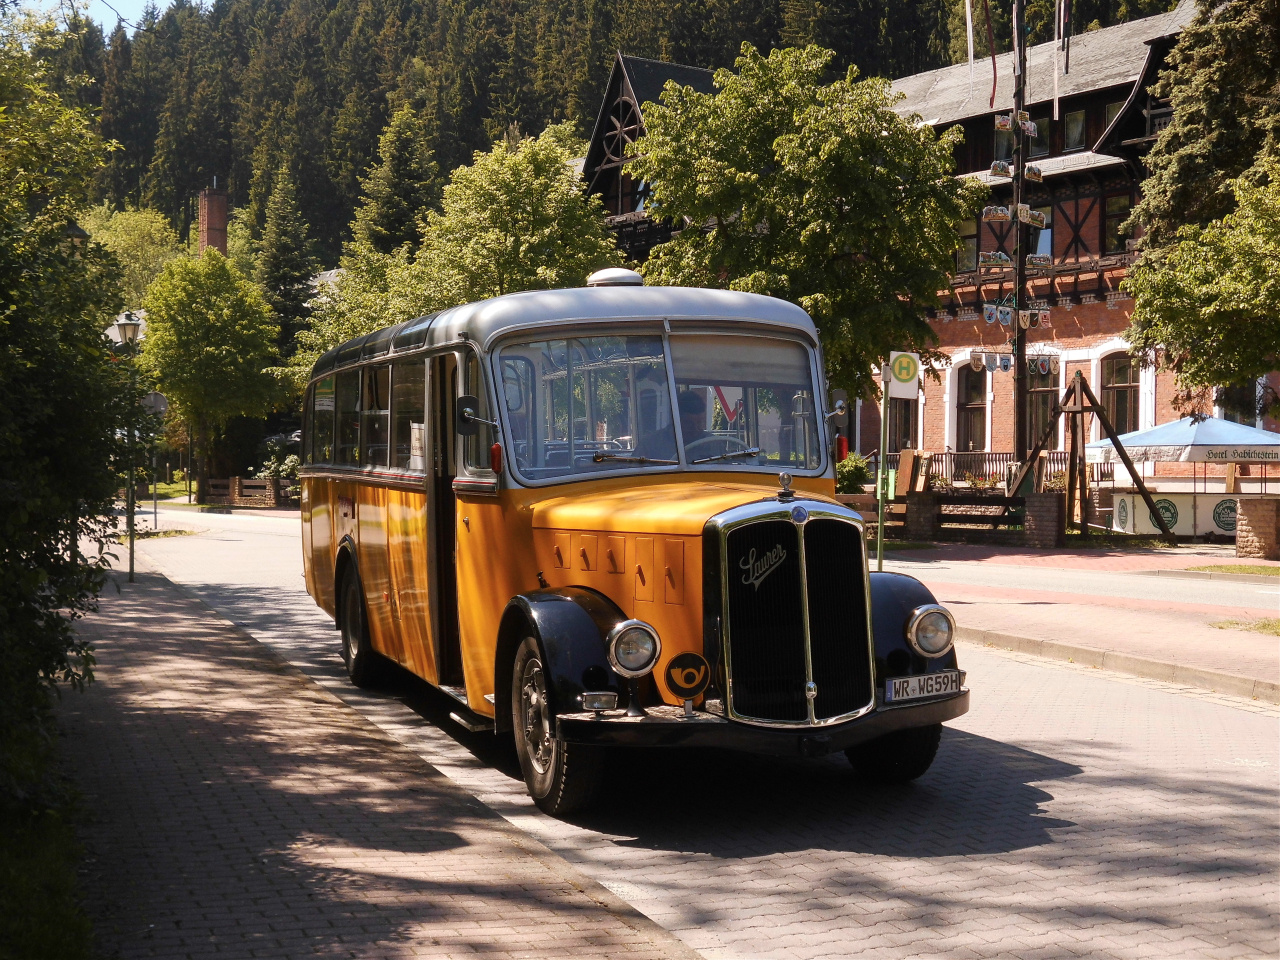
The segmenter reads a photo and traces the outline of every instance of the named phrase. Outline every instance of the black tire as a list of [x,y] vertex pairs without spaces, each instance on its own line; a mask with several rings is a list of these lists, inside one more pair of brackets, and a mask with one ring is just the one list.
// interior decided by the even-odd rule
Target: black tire
[[355,686],[368,687],[375,684],[379,670],[378,656],[373,650],[368,636],[367,619],[362,586],[358,573],[353,566],[348,566],[342,577],[340,612],[341,652],[348,677]]
[[599,751],[583,745],[567,743],[556,738],[553,717],[546,699],[547,683],[538,646],[533,638],[525,638],[517,650],[512,675],[511,705],[514,740],[521,769],[529,794],[539,808],[552,816],[562,816],[585,809],[594,801],[602,778],[603,766]]
[[896,731],[846,750],[846,756],[861,778],[881,784],[901,784],[917,779],[929,769],[936,755],[940,743],[942,724]]

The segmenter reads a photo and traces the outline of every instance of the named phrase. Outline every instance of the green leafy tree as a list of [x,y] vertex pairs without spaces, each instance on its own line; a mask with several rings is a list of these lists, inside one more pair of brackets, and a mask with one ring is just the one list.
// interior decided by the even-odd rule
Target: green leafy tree
[[406,244],[416,248],[419,237],[419,221],[428,209],[438,201],[441,187],[438,167],[432,156],[433,135],[429,126],[411,104],[406,103],[393,114],[379,141],[379,162],[361,182],[363,199],[353,225],[356,238],[384,254]]
[[[1273,156],[1260,161],[1257,168],[1269,182],[1261,187],[1243,178],[1230,182],[1236,210],[1205,226],[1187,225],[1178,232],[1177,241],[1139,260],[1124,284],[1136,299],[1130,334],[1136,350],[1162,353],[1164,364],[1176,372],[1180,390],[1174,401],[1183,409],[1202,411],[1211,404],[1213,388],[1252,381],[1280,367],[1280,278],[1275,267],[1280,261],[1280,159]],[[1280,414],[1280,402],[1273,390],[1263,399],[1273,415]]]
[[166,264],[183,253],[184,247],[167,219],[157,211],[129,209],[114,211],[105,203],[89,210],[81,216],[80,223],[93,239],[115,255],[122,269],[122,291],[125,308],[136,310],[142,305],[148,285],[160,274]]
[[1179,228],[1188,224],[1204,226],[1230,212],[1236,203],[1232,182],[1243,175],[1257,183],[1262,171],[1254,166],[1269,145],[1273,155],[1280,154],[1280,0],[1233,0],[1203,9],[1181,35],[1152,93],[1171,100],[1173,116],[1144,160],[1150,172],[1143,185],[1143,196],[1132,217],[1143,229],[1142,249],[1155,249],[1176,242]]
[[277,173],[266,213],[266,222],[258,252],[256,277],[280,323],[278,351],[283,357],[293,353],[295,335],[302,328],[309,313],[308,303],[312,295],[311,280],[316,271],[317,265],[308,236],[308,226],[302,217],[297,201],[296,191],[287,165],[283,165]]
[[211,441],[232,417],[260,416],[269,410],[276,396],[275,381],[264,371],[274,358],[279,327],[259,287],[240,274],[217,250],[208,247],[200,258],[184,257],[171,262],[151,286],[144,304],[148,326],[140,361],[169,400],[172,414],[190,423],[196,448],[199,487],[198,502],[205,502]]
[[960,221],[972,216],[984,190],[952,176],[953,149],[961,133],[956,129],[937,137],[929,126],[895,114],[889,83],[881,79],[857,80],[856,69],[831,84],[822,81],[834,54],[821,48],[774,50],[767,58],[745,45],[736,72],[718,71],[715,95],[669,85],[660,104],[646,108],[647,135],[637,144],[632,173],[651,184],[653,213],[690,225],[673,240],[654,249],[644,271],[651,282],[722,287],[777,296],[802,305],[821,330],[831,384],[862,395],[872,391],[871,366],[894,349],[928,351],[934,337],[922,314],[949,280]]
[[586,198],[581,180],[569,164],[580,144],[560,126],[552,126],[536,139],[506,140],[486,152],[476,152],[473,165],[456,169],[443,192],[442,210],[428,212],[420,249],[413,255],[405,245],[386,255],[361,242],[348,247],[336,286],[320,292],[310,325],[298,335],[299,349],[288,366],[275,372],[297,384],[304,380],[315,360],[326,350],[359,334],[447,307],[517,291],[581,285],[593,270],[618,262],[621,257],[606,226],[599,198]]
[[[73,629],[73,622],[95,606],[115,525],[110,516],[117,484],[118,439],[133,401],[128,378],[121,375],[102,332],[103,321],[120,307],[117,270],[111,256],[98,244],[79,245],[67,233],[108,153],[86,111],[70,106],[51,89],[41,64],[32,56],[32,23],[10,9],[0,11],[0,119],[5,143],[0,152],[0,412],[0,571],[0,761],[0,806],[38,804],[54,727],[50,705],[61,682],[79,688],[92,679],[92,649]],[[4,897],[0,926],[8,930],[16,904]],[[87,557],[82,544],[94,544]]]
[[581,178],[571,165],[563,131],[552,127],[537,138],[501,142],[487,152],[476,152],[471,165],[455,169],[445,189],[441,211],[429,211],[425,221],[422,246],[417,258],[421,280],[444,305],[468,302],[517,291],[580,285],[593,270],[618,262],[620,255],[605,222],[600,198],[585,196]]
[[[1280,151],[1280,0],[1232,1],[1204,8],[1183,32],[1153,93],[1171,100],[1173,116],[1145,159],[1150,172],[1132,219],[1142,229],[1141,254],[1125,285],[1136,301],[1127,338],[1141,352],[1177,374],[1176,408],[1192,414],[1210,408],[1213,388],[1238,384],[1275,368],[1280,347],[1275,324],[1274,233],[1258,218],[1275,217],[1274,188]],[[1270,275],[1257,258],[1270,249]],[[1274,406],[1273,394],[1263,400]]]

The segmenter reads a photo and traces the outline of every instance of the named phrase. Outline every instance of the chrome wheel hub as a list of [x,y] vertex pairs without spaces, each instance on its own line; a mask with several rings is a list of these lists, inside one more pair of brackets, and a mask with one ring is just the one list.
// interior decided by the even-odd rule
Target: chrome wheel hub
[[541,664],[536,660],[531,659],[525,664],[521,685],[521,709],[522,731],[531,763],[540,774],[545,774],[551,767],[554,749],[550,717],[546,702],[546,686]]

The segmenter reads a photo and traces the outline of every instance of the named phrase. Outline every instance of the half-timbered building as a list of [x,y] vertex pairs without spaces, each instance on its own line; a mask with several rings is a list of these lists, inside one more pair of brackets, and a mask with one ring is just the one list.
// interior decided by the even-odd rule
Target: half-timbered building
[[588,193],[600,196],[607,212],[608,222],[624,252],[632,260],[643,261],[652,247],[671,238],[673,224],[650,218],[645,209],[648,192],[645,184],[631,177],[626,169],[627,148],[644,134],[643,105],[649,102],[657,102],[667,80],[707,93],[714,92],[713,71],[696,67],[627,56],[618,53],[615,58],[605,95],[590,141],[583,172],[588,185]]
[[[1033,364],[1029,386],[1028,447],[1035,444],[1071,376],[1080,369],[1122,433],[1177,419],[1174,376],[1134,362],[1125,335],[1133,304],[1121,285],[1136,254],[1129,220],[1146,174],[1143,158],[1171,115],[1171,106],[1149,93],[1181,30],[1195,14],[1196,0],[1184,0],[1171,12],[1074,36],[1068,58],[1050,42],[1028,49],[1026,108],[1037,132],[1026,147],[1043,180],[1029,184],[1025,202],[1045,216],[1045,228],[1030,230],[1031,252],[1042,265],[1028,272],[1031,304],[1047,321],[1028,331],[1028,355]],[[1011,224],[976,219],[962,225],[953,278],[928,319],[949,362],[926,380],[918,401],[891,400],[888,448],[991,455],[974,461],[997,471],[1014,448],[1014,378],[1008,358],[1012,327],[987,322],[982,304],[1008,300],[1013,288],[1013,267],[980,266],[984,252],[1014,256]],[[643,104],[657,100],[667,79],[713,93],[712,71],[617,55],[583,167],[590,192],[601,197],[621,247],[632,260],[644,261],[652,247],[670,238],[673,224],[652,220],[646,212],[647,186],[627,175],[626,151],[644,132]],[[998,128],[997,117],[1011,114],[1013,101],[1013,53],[996,57],[994,97],[991,61],[955,65],[895,80],[896,112],[942,131],[959,125],[965,137],[956,150],[956,170],[989,186],[992,205],[1011,205],[1012,180],[993,172],[993,163],[1012,160],[1013,135]],[[881,416],[878,401],[857,401],[848,428],[855,448],[867,454],[878,450]],[[1256,423],[1244,410],[1262,384],[1224,384],[1212,415]],[[1172,479],[1189,470],[1179,464],[1162,464],[1159,473]],[[1265,417],[1255,425],[1280,432],[1280,422]],[[1065,423],[1049,446],[1060,449],[1065,443]],[[1280,391],[1280,374],[1271,374],[1269,382]]]
[[[1030,302],[1049,322],[1028,331],[1028,355],[1035,362],[1029,389],[1028,446],[1033,446],[1070,378],[1080,369],[1122,433],[1177,419],[1174,376],[1133,362],[1125,336],[1133,304],[1121,285],[1134,258],[1135,235],[1127,224],[1146,175],[1144,156],[1170,117],[1172,107],[1149,92],[1180,32],[1196,12],[1195,0],[1184,0],[1171,12],[1073,37],[1068,58],[1051,42],[1028,49],[1026,108],[1037,134],[1028,140],[1028,163],[1039,168],[1043,181],[1029,184],[1025,202],[1045,216],[1044,229],[1030,229],[1030,250],[1044,266],[1028,271]],[[1008,352],[1013,328],[989,321],[982,304],[1008,302],[1014,280],[1012,266],[981,266],[984,252],[1014,256],[1012,224],[977,219],[964,224],[953,279],[929,321],[951,362],[936,381],[926,379],[919,401],[892,401],[888,448],[916,447],[934,451],[1001,453],[1014,450],[1014,373],[1000,357]],[[1011,115],[1013,103],[1013,53],[997,56],[994,97],[991,61],[957,65],[903,78],[893,84],[903,98],[895,109],[905,117],[916,116],[940,132],[959,124],[966,136],[956,151],[956,170],[991,187],[991,205],[1012,205],[1012,180],[993,171],[993,163],[1012,159],[1013,135],[999,128],[996,118]],[[1212,415],[1255,423],[1245,411],[1261,384],[1225,385]],[[869,452],[879,445],[879,405],[864,403],[858,420],[859,447]],[[1162,476],[1187,472],[1181,464],[1160,465]],[[1280,423],[1267,418],[1255,425],[1280,431]],[[1064,444],[1065,423],[1060,423],[1053,447]],[[1233,391],[1248,394],[1234,404]]]

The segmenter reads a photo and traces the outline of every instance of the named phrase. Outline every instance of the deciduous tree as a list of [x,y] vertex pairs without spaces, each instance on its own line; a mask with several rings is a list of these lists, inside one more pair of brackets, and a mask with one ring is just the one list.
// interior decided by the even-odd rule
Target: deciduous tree
[[[1180,389],[1179,407],[1202,412],[1211,407],[1215,387],[1252,383],[1280,366],[1280,278],[1275,265],[1280,262],[1280,157],[1266,157],[1257,167],[1268,183],[1261,187],[1242,177],[1230,183],[1236,210],[1202,227],[1192,224],[1181,228],[1175,242],[1143,256],[1125,282],[1135,299],[1131,335],[1136,350],[1162,353],[1164,364],[1176,372]],[[1273,415],[1280,414],[1280,401],[1272,389],[1262,399]]]
[[136,310],[141,307],[148,286],[160,273],[166,264],[184,252],[184,247],[169,221],[157,211],[146,209],[129,209],[114,211],[105,203],[91,209],[82,215],[80,223],[93,239],[115,255],[122,269],[122,291],[125,308]]
[[775,50],[767,58],[745,44],[735,72],[717,71],[715,95],[669,84],[659,104],[646,108],[647,136],[637,143],[631,173],[652,185],[652,212],[688,226],[671,242],[656,247],[643,271],[652,282],[723,287],[772,295],[800,304],[812,315],[822,334],[831,383],[860,394],[871,390],[871,366],[891,350],[928,350],[934,337],[922,314],[948,282],[961,221],[972,216],[984,190],[951,175],[958,129],[936,137],[929,125],[896,115],[888,82],[877,78],[860,80],[853,68],[840,81],[823,82],[833,55],[823,48]]
[[235,416],[260,416],[268,411],[277,395],[273,378],[264,371],[275,357],[279,326],[259,287],[239,273],[224,256],[210,246],[199,259],[187,256],[171,262],[150,288],[145,303],[148,327],[139,362],[155,379],[158,389],[169,399],[171,412],[190,423],[196,446],[200,503],[206,498],[210,447],[213,435]]
[[[0,119],[5,144],[0,151],[0,412],[0,613],[0,805],[37,798],[53,728],[50,706],[58,683],[81,687],[92,678],[92,649],[71,623],[93,607],[103,581],[104,551],[114,530],[111,508],[118,481],[116,458],[127,412],[136,400],[114,362],[102,331],[105,320],[120,307],[118,278],[111,258],[98,244],[79,245],[68,231],[108,153],[85,111],[68,106],[48,85],[41,65],[33,57],[31,24],[11,8],[0,9]],[[81,549],[85,542],[96,544],[89,557]]]

